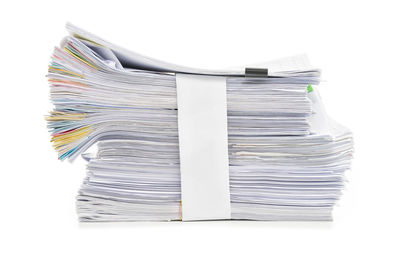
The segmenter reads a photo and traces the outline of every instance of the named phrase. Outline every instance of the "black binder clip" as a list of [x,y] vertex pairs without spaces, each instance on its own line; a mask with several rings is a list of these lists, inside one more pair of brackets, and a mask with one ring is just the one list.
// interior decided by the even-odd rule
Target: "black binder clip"
[[267,78],[268,76],[268,69],[260,68],[246,68],[245,71],[245,77],[254,78]]

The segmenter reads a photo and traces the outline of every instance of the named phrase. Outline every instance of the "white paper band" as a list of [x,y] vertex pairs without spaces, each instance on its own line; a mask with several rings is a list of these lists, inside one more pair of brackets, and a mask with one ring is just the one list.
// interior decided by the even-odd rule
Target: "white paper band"
[[176,74],[178,110],[179,143],[180,155],[181,185],[182,215],[182,220],[186,221],[195,220],[207,220],[230,219],[231,215],[230,200],[227,119],[226,77],[198,75]]

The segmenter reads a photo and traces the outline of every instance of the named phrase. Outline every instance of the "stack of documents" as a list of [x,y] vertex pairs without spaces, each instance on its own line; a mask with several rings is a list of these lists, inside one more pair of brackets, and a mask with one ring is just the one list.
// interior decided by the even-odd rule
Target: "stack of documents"
[[[268,64],[269,72],[268,77],[245,77],[243,71],[212,71],[193,69],[170,64],[133,53],[105,41],[72,25],[66,25],[72,34],[63,41],[60,48],[55,48],[48,74],[51,90],[51,99],[55,108],[47,118],[53,144],[61,159],[73,160],[81,154],[88,160],[87,176],[79,192],[77,204],[80,221],[181,220],[182,209],[176,73],[226,76],[230,198],[232,219],[268,220],[330,220],[332,209],[340,196],[344,181],[344,172],[350,168],[353,146],[351,133],[326,115],[316,88],[319,82],[320,71],[310,68],[304,56],[282,59]],[[82,154],[94,144],[99,148],[96,155]]]

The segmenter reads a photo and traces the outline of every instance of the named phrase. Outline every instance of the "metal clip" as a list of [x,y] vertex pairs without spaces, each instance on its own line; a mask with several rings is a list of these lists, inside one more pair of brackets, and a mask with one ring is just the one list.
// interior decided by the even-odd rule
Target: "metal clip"
[[260,78],[267,78],[268,76],[268,69],[256,68],[246,68],[245,71],[245,77]]

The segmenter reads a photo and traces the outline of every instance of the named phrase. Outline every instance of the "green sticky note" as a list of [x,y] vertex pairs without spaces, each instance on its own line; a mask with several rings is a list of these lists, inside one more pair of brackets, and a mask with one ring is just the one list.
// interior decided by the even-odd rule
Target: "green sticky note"
[[309,93],[313,91],[313,87],[310,85],[308,85],[307,90],[308,94]]

